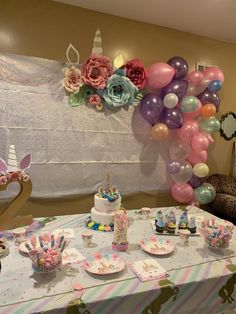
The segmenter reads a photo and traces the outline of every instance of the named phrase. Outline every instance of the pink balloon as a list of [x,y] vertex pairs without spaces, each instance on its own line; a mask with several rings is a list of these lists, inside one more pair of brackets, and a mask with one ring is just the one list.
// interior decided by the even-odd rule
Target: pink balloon
[[206,68],[203,72],[203,76],[204,80],[209,82],[215,80],[220,80],[223,84],[224,80],[224,75],[222,70],[216,67],[208,67],[210,68]]
[[214,142],[214,140],[210,134],[205,132],[205,134],[203,131],[202,135],[203,133],[204,135],[207,139],[209,143],[209,144],[213,144]]
[[207,159],[207,151],[197,151],[192,149],[189,156],[188,156],[187,160],[193,165],[197,164],[198,163],[206,163]]
[[193,112],[186,112],[182,113],[183,115],[184,120],[187,120],[198,117],[201,113],[202,104],[201,104],[200,100],[199,100],[197,109]]
[[175,72],[174,68],[169,65],[169,64],[161,62],[157,63],[155,63],[151,65],[148,69],[148,86],[153,89],[158,89],[163,87],[169,84],[172,80],[175,73]]
[[177,129],[176,132],[179,138],[183,140],[191,139],[195,133],[196,134],[199,130],[199,127],[197,122],[193,120],[186,120],[181,128]]
[[209,142],[207,138],[204,134],[200,133],[194,135],[191,141],[191,145],[192,149],[196,151],[201,151],[199,152],[207,150],[208,146],[209,146]]
[[187,78],[186,78],[189,83],[190,84],[194,86],[196,86],[200,84],[201,84],[201,83],[203,79],[203,73],[200,71],[194,71],[190,72],[187,76]]
[[189,202],[193,200],[193,189],[189,184],[185,183],[186,184],[180,184],[182,185],[177,184],[173,184],[171,188],[171,193],[174,199],[179,202],[181,203],[185,203]]

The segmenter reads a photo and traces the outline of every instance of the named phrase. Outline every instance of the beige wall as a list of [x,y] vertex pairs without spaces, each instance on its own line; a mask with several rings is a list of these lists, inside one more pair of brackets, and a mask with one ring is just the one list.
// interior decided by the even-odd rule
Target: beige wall
[[[224,89],[221,93],[222,103],[218,116],[229,111],[235,111],[235,88],[236,64],[235,60],[236,50],[236,44],[226,43],[153,25],[116,17],[58,3],[48,0],[0,0],[0,52],[5,52],[61,60],[65,60],[65,51],[70,41],[78,48],[82,60],[90,55],[94,33],[97,27],[100,27],[102,33],[104,53],[112,59],[121,52],[126,60],[137,57],[144,61],[146,66],[155,61],[165,61],[176,54],[188,59],[190,70],[194,69],[196,61],[221,67],[225,74],[225,82]],[[227,142],[217,134],[215,144],[209,149],[209,165],[212,172],[229,173],[233,140]]]

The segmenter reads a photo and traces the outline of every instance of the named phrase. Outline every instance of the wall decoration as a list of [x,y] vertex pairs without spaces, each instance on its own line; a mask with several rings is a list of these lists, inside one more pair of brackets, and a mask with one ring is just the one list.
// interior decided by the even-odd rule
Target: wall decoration
[[[109,58],[103,55],[102,42],[100,31],[98,28],[95,33],[92,52],[91,56],[81,64],[79,64],[79,53],[75,47],[70,43],[67,49],[66,54],[68,64],[63,70],[64,76],[63,85],[66,91],[69,95],[69,104],[74,107],[84,104],[94,107],[99,111],[104,110],[104,106],[111,109],[134,105],[140,100],[140,94],[137,92],[145,87],[147,80],[147,73],[141,61],[137,59],[132,60],[124,64],[122,63],[123,59],[122,55],[117,56],[114,60],[112,64]],[[69,57],[70,51],[74,52],[77,56],[75,64],[73,63]]]
[[[212,135],[220,129],[220,123],[215,116],[220,106],[220,98],[218,94],[224,81],[224,74],[219,68],[210,67],[201,72],[197,71],[189,71],[187,60],[179,56],[174,56],[167,61],[155,62],[146,68],[141,60],[135,57],[128,61],[117,55],[114,61],[103,55],[101,35],[100,31],[96,31],[92,54],[82,62],[75,46],[69,45],[66,53],[67,61],[63,70],[64,75],[63,86],[58,87],[63,66],[60,62],[20,56],[0,56],[0,86],[2,94],[1,104],[3,121],[8,121],[8,126],[1,129],[1,136],[19,141],[26,152],[32,145],[34,149],[34,163],[31,173],[34,177],[35,197],[47,197],[76,194],[93,193],[101,183],[101,179],[108,163],[123,192],[145,191],[154,189],[163,190],[170,188],[170,180],[174,180],[171,189],[173,197],[179,202],[189,203],[198,202],[207,202],[214,197],[214,191],[203,185],[205,180],[202,174],[207,172],[207,148],[214,142]],[[19,137],[25,138],[25,134],[31,134],[27,142]],[[111,147],[107,152],[100,148]],[[103,111],[97,120],[98,111]],[[154,142],[163,141],[160,145]],[[37,102],[37,107],[31,104]],[[122,178],[121,173],[127,174]],[[86,180],[86,185],[81,183]]]
[[232,112],[229,112],[227,113],[221,117],[221,123],[220,132],[223,137],[227,140],[230,140],[236,137],[236,114]]
[[[215,196],[214,188],[203,183],[209,172],[209,168],[206,164],[207,158],[207,148],[214,141],[211,135],[220,130],[220,123],[215,116],[220,107],[220,99],[217,92],[221,90],[224,79],[224,74],[218,67],[198,66],[197,71],[188,72],[188,63],[183,57],[177,56],[172,57],[166,62],[158,62],[151,64],[146,70],[140,59],[134,59],[125,63],[122,55],[117,56],[113,62],[114,70],[109,59],[101,55],[102,51],[100,46],[96,54],[92,50],[92,55],[78,68],[71,67],[66,69],[64,83],[65,89],[71,93],[69,102],[73,106],[84,103],[94,106],[100,111],[106,107],[113,110],[128,105],[140,104],[139,110],[142,116],[152,127],[150,136],[153,140],[160,141],[167,138],[171,130],[175,130],[179,139],[174,140],[169,147],[169,159],[166,164],[167,171],[174,182],[171,188],[172,198],[181,203],[207,204],[212,201]],[[97,29],[95,36],[94,47],[97,42],[101,43],[101,35]]]

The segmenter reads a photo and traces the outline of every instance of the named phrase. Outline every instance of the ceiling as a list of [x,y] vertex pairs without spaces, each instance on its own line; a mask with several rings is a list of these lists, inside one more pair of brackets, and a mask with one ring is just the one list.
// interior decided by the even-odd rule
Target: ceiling
[[219,40],[236,43],[236,0],[55,0],[55,1],[67,4],[85,8],[105,13],[158,25],[178,30],[200,35]]

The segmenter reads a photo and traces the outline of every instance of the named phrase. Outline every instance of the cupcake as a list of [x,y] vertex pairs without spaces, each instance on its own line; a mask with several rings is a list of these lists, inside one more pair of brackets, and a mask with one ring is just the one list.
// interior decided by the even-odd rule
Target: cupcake
[[186,210],[180,215],[179,222],[179,229],[187,229],[188,227],[188,219],[187,212]]
[[176,217],[174,212],[172,210],[169,215],[166,216],[167,220],[166,218],[166,223],[165,227],[167,231],[167,232],[171,233],[175,233],[176,225]]
[[191,217],[188,223],[188,229],[192,234],[196,233],[196,228],[195,217]]
[[155,220],[156,232],[163,233],[163,232],[165,228],[165,224],[162,212],[160,211],[158,211],[157,214],[157,216]]

